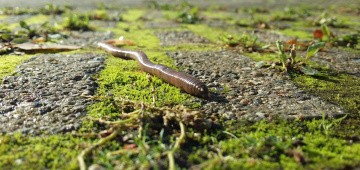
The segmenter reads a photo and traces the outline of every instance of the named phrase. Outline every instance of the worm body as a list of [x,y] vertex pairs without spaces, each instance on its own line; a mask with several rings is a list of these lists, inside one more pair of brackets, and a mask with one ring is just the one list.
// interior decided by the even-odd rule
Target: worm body
[[113,55],[113,56],[129,60],[136,60],[140,66],[141,70],[142,70],[150,74],[158,77],[168,83],[175,86],[192,95],[203,98],[209,98],[209,92],[207,86],[202,82],[198,79],[188,74],[181,72],[176,71],[164,65],[152,63],[148,58],[146,54],[140,51],[126,50],[118,48],[106,43],[101,42],[97,44],[101,48]]

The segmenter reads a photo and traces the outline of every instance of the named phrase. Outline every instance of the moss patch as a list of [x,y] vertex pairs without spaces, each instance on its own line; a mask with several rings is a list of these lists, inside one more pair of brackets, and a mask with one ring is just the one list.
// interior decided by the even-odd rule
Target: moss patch
[[294,83],[298,85],[310,93],[318,95],[327,100],[331,102],[336,103],[342,106],[351,113],[356,113],[360,116],[360,79],[354,76],[343,74],[336,75],[324,74],[326,75],[316,77],[303,75],[293,75]]
[[193,32],[210,40],[210,41],[215,43],[219,41],[219,37],[222,35],[227,34],[227,32],[221,29],[213,28],[209,27],[205,25],[201,25],[200,24],[196,25],[186,25],[186,29],[187,28]]
[[14,71],[17,65],[26,60],[30,58],[32,56],[28,55],[19,56],[15,55],[6,55],[4,56],[0,56],[0,81],[6,76],[11,75]]
[[280,30],[279,32],[283,34],[288,36],[295,37],[302,39],[311,39],[312,37],[312,33],[301,30],[291,29],[292,28],[288,29]]
[[132,9],[130,10],[129,10],[122,15],[124,20],[130,22],[134,22],[138,20],[139,18],[143,16],[146,11],[141,9]]
[[76,137],[71,136],[70,134],[66,135],[55,135],[43,137],[25,137],[18,133],[13,135],[6,135],[0,136],[0,167],[3,169],[40,169],[44,168],[55,169],[77,169],[77,163],[75,159],[74,159],[80,150],[87,146],[80,143],[90,142],[82,138]]
[[49,20],[49,16],[48,15],[44,15],[40,14],[41,15],[37,15],[26,19],[26,22],[29,24],[34,24],[43,23]]
[[[152,77],[152,82],[149,81],[147,77],[145,72],[143,72],[139,69],[138,64],[134,61],[123,60],[118,58],[113,57],[109,57],[107,61],[107,65],[105,69],[100,73],[99,80],[99,87],[98,91],[99,95],[106,95],[110,93],[116,96],[129,99],[131,100],[142,101],[146,103],[152,103],[152,89],[154,86],[156,97],[160,100],[157,100],[157,105],[163,106],[162,105],[176,104],[183,103],[189,96],[187,94],[181,93],[179,89],[168,84],[156,77]],[[162,54],[157,53],[148,53],[148,55],[166,57]],[[104,104],[99,103],[93,108],[99,108],[96,107]]]
[[[223,136],[223,139],[209,139],[208,142],[213,143],[211,150],[216,150],[211,154],[207,153],[206,148],[200,149],[195,153],[190,155],[189,159],[195,162],[204,162],[197,166],[203,169],[263,169],[264,167],[274,169],[316,169],[329,168],[342,169],[352,165],[357,165],[360,160],[360,143],[352,143],[345,139],[336,138],[336,127],[345,126],[349,127],[346,120],[340,123],[338,120],[324,120],[301,121],[297,120],[292,122],[282,121],[264,121],[253,124],[249,124],[245,122],[233,122],[227,125],[227,129],[217,136]],[[205,163],[201,155],[210,158]],[[331,128],[326,129],[329,125],[332,125]]]
[[[26,19],[25,20],[28,25],[35,24],[40,24],[45,22],[49,20],[49,16],[45,15],[36,15],[31,17],[30,17]],[[9,24],[4,27],[10,30],[12,30],[18,27],[20,27],[19,23],[11,23],[13,24]]]

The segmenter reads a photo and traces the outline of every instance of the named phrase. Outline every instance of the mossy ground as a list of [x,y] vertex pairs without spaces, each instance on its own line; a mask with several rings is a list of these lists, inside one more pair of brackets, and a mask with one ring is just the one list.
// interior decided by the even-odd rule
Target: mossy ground
[[[178,168],[188,168],[194,166],[204,169],[343,169],[360,166],[360,138],[359,103],[360,83],[358,77],[341,74],[334,74],[324,71],[321,77],[314,77],[302,75],[293,75],[294,82],[311,93],[318,95],[347,109],[352,114],[344,119],[325,118],[318,120],[279,120],[275,118],[255,123],[244,121],[235,121],[227,122],[217,119],[221,126],[203,131],[191,128],[186,129],[186,138],[181,147],[175,154],[176,163]],[[131,105],[121,109],[115,105],[113,96],[150,105],[153,103],[153,95],[156,96],[155,106],[161,109],[164,106],[184,105],[194,108],[200,103],[189,103],[190,96],[154,77],[150,81],[148,76],[139,69],[136,62],[118,59],[109,55],[106,62],[106,68],[97,76],[99,85],[98,93],[95,97],[96,103],[89,107],[89,113],[80,130],[71,134],[63,134],[47,136],[30,137],[17,134],[0,136],[0,168],[5,169],[11,168],[20,169],[36,169],[40,168],[59,169],[78,169],[78,164],[75,157],[84,149],[100,140],[99,135],[107,128],[91,120],[100,118],[112,120],[117,120],[122,116],[136,109]],[[169,166],[166,156],[179,132],[178,125],[173,125],[171,129],[159,130],[149,123],[144,125],[139,129],[132,127],[123,130],[117,138],[97,148],[85,159],[87,164],[97,164],[110,169],[115,167],[126,168],[132,167],[141,168],[164,168]],[[186,24],[181,25],[181,29],[187,29],[207,38],[215,44],[200,46],[191,46],[183,45],[167,47],[160,47],[153,29],[145,29],[140,18],[146,12],[145,8],[127,11],[122,17],[124,21],[119,23],[115,29],[95,28],[99,31],[113,31],[116,36],[123,36],[136,44],[127,48],[145,51],[152,61],[175,68],[173,61],[166,56],[166,51],[183,50],[198,51],[224,47],[219,40],[219,36],[228,32],[234,32],[229,29],[212,28],[200,23],[192,25]],[[12,73],[16,65],[29,58],[31,56],[0,56],[0,78]],[[296,27],[277,31],[301,38],[308,38],[312,35]],[[272,54],[252,53],[247,55],[258,61],[276,61],[276,55]],[[172,11],[163,11],[166,19],[176,19],[179,13]],[[213,11],[206,11],[202,14],[214,18]],[[257,18],[265,21],[269,21],[261,13]],[[287,15],[280,11],[275,16]],[[229,19],[230,24],[236,23],[233,19]],[[221,19],[228,18],[227,13]],[[115,154],[109,157],[109,153]]]

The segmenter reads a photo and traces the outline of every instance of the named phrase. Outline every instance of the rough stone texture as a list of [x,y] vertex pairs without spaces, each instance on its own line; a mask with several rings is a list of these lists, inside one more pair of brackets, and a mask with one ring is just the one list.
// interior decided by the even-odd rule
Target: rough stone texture
[[162,32],[157,32],[156,35],[160,40],[161,41],[160,45],[165,46],[177,45],[182,44],[202,43],[208,43],[210,42],[206,39],[202,37],[197,35],[190,31],[166,31]]
[[249,32],[252,33],[258,38],[258,41],[268,44],[275,44],[276,41],[281,41],[285,42],[293,39],[296,37],[291,37],[283,35],[280,34],[273,31],[256,30],[254,31]]
[[104,32],[84,31],[86,32],[71,31],[73,32],[70,32],[69,37],[66,39],[61,40],[59,43],[69,45],[88,46],[96,46],[97,43],[101,41],[103,41],[109,39],[113,37],[113,33],[109,32],[111,31],[105,32]]
[[180,26],[180,24],[173,21],[160,21],[156,22],[146,22],[145,25],[146,28],[157,29],[172,28],[176,28]]
[[275,70],[271,69],[256,69],[253,61],[247,57],[230,51],[193,52],[183,52],[170,52],[167,54],[176,61],[176,65],[182,68],[187,72],[199,78],[203,81],[207,83],[208,87],[216,91],[216,94],[212,97],[212,101],[200,100],[204,103],[203,108],[208,114],[218,114],[229,119],[240,118],[244,118],[248,120],[253,121],[271,117],[276,115],[287,119],[298,118],[308,118],[321,117],[323,113],[332,116],[339,116],[345,114],[343,110],[337,106],[324,101],[317,97],[307,94],[302,90],[296,87],[292,82]]
[[329,49],[325,52],[319,52],[316,56],[311,59],[316,62],[329,67],[330,68],[339,72],[355,75],[359,77],[360,77],[360,53],[353,53],[343,50],[333,49]]
[[97,85],[92,77],[95,74],[103,68],[104,57],[97,54],[88,53],[84,54],[56,54],[38,55],[32,58],[17,68],[16,74],[4,78],[0,88],[0,132],[5,133],[20,132],[28,134],[51,133],[56,133],[70,131],[79,128],[80,124],[80,119],[86,112],[86,107],[93,102],[88,98],[93,95],[96,90]]

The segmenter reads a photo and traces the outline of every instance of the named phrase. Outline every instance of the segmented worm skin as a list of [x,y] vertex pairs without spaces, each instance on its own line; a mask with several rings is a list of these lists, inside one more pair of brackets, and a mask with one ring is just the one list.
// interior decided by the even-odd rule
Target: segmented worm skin
[[176,71],[164,65],[152,63],[148,58],[146,54],[140,51],[127,50],[118,48],[103,42],[98,43],[99,47],[112,54],[113,56],[129,60],[136,60],[140,66],[141,70],[142,70],[152,75],[156,76],[160,78],[166,82],[177,87],[194,96],[205,98],[209,98],[209,92],[207,86],[202,82],[198,79],[188,74],[181,72]]

